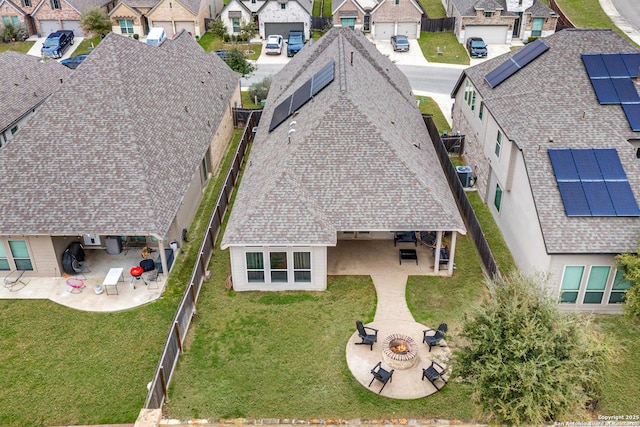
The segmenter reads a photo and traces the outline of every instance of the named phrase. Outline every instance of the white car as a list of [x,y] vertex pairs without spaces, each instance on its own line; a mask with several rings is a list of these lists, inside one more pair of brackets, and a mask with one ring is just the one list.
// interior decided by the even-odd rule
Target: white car
[[283,36],[279,35],[270,35],[267,39],[265,53],[266,54],[280,55],[282,53],[283,41]]

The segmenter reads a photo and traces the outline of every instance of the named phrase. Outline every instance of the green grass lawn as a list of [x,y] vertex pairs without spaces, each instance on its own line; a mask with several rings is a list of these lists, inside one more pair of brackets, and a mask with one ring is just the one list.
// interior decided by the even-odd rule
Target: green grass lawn
[[219,173],[207,188],[195,219],[189,231],[190,242],[182,244],[183,253],[177,258],[162,299],[136,309],[115,313],[91,313],[78,311],[43,300],[0,300],[0,412],[0,423],[2,427],[133,423],[144,403],[147,393],[146,385],[153,377],[169,327],[192,271],[204,231],[221,188],[241,131],[235,131],[233,147],[229,151],[221,168],[224,172],[221,178]]
[[427,15],[430,19],[434,19],[446,17],[446,12],[440,0],[421,0],[420,2]]
[[261,53],[262,47],[262,43],[251,43],[250,46],[251,53],[247,53],[248,46],[246,42],[239,42],[235,43],[231,42],[227,43],[220,38],[215,36],[208,31],[199,38],[198,42],[203,49],[208,53],[223,49],[231,50],[235,47],[243,53],[248,60],[257,60]]
[[249,93],[249,91],[242,91],[241,93],[242,107],[245,108],[261,108],[261,105],[258,103],[257,105],[251,97]]
[[440,134],[444,131],[450,131],[450,127],[444,116],[440,107],[432,98],[424,96],[414,96],[418,102],[418,106],[421,113],[426,114],[431,114]]
[[76,56],[82,54],[86,54],[90,53],[90,50],[94,49],[102,40],[100,36],[96,36],[92,38],[86,38],[81,42],[71,56]]
[[[422,32],[418,41],[424,55],[428,62],[470,65],[470,59],[466,50],[457,40],[452,32],[430,33]],[[443,54],[438,55],[438,50]]]
[[35,42],[28,41],[26,42],[10,42],[8,43],[0,42],[0,53],[11,50],[14,51],[26,54],[31,48]]

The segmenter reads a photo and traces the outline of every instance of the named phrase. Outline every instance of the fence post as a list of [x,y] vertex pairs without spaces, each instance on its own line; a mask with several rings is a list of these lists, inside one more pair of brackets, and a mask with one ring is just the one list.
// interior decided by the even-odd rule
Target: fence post
[[163,392],[164,398],[165,401],[169,401],[168,396],[168,388],[163,366],[160,366],[160,378]]
[[182,339],[180,330],[179,325],[179,324],[176,320],[174,323],[174,328],[176,332],[177,337],[177,341],[180,352],[181,353],[183,353]]

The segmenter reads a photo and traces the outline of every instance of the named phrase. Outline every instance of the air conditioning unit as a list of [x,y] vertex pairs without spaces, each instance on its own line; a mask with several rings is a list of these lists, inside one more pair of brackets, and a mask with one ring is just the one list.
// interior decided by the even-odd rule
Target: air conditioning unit
[[466,188],[471,187],[472,179],[472,168],[469,166],[457,166],[456,169],[457,174],[462,184],[462,186]]

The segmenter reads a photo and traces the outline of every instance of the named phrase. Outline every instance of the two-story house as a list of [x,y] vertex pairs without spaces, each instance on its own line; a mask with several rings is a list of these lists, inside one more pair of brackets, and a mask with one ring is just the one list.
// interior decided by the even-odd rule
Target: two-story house
[[387,40],[393,35],[405,35],[411,39],[419,38],[421,21],[424,11],[420,3],[414,0],[343,0],[333,4],[333,25],[358,29],[366,33],[371,32],[374,39],[379,40]]
[[258,24],[260,37],[265,39],[270,35],[282,35],[286,40],[290,30],[296,30],[303,31],[307,40],[311,37],[311,15],[313,2],[309,0],[230,0],[220,13],[220,17],[225,24],[229,35],[238,35],[242,23],[252,21]]

